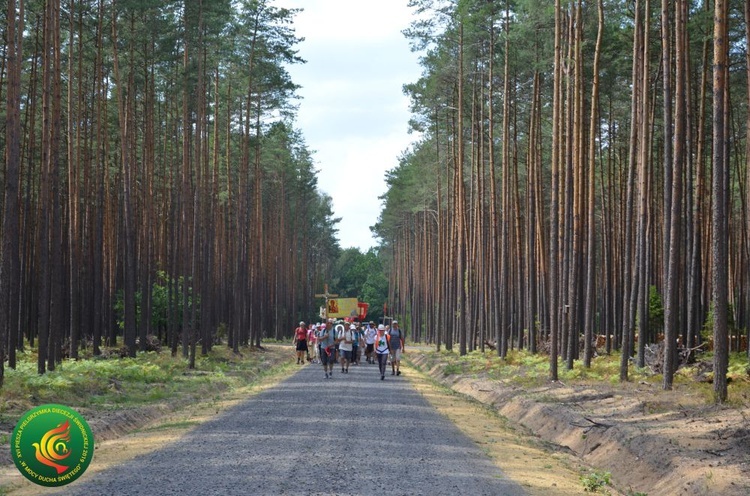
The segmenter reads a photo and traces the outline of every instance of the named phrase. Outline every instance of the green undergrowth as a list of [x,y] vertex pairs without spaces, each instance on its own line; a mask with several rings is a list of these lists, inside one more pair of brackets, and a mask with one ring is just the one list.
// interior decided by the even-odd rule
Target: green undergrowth
[[[521,387],[532,387],[541,386],[549,382],[550,363],[548,355],[532,354],[525,350],[511,350],[503,360],[493,351],[488,350],[484,352],[476,350],[461,356],[454,350],[426,350],[422,348],[418,353],[425,359],[420,368],[427,370],[440,367],[444,376],[460,375],[486,378]],[[572,369],[567,369],[566,364],[561,358],[558,362],[558,380],[567,384],[587,385],[604,384],[617,385],[620,381],[620,354],[616,352],[610,355],[599,355],[593,359],[590,368],[584,367],[582,360],[576,360]],[[706,397],[706,401],[712,401],[712,386],[709,373],[707,378],[701,371],[714,359],[707,353],[699,362],[688,366],[681,367],[675,375],[674,382],[676,387],[690,387]],[[743,401],[750,398],[750,370],[747,357],[744,353],[736,353],[731,355],[728,375],[730,383],[730,406],[733,397]],[[663,379],[662,375],[653,373],[649,368],[637,368],[632,363],[627,374],[631,383],[647,384],[660,387]]]
[[592,471],[580,476],[580,480],[585,492],[593,492],[595,493],[610,485],[611,474],[609,472],[599,471]]
[[41,375],[37,374],[36,353],[30,351],[20,354],[16,369],[6,369],[5,380],[0,392],[0,432],[4,431],[24,411],[39,404],[56,403],[102,411],[141,406],[164,401],[175,402],[194,399],[198,401],[216,399],[223,391],[246,386],[279,364],[278,352],[244,348],[239,356],[222,346],[217,346],[206,357],[196,357],[196,369],[189,369],[187,359],[179,355],[173,358],[169,352],[143,352],[132,358],[65,360],[53,370]]

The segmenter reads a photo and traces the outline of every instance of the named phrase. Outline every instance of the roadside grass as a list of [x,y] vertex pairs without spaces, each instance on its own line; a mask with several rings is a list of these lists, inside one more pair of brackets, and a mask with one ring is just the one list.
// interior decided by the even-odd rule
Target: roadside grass
[[[264,349],[242,348],[239,355],[224,346],[216,346],[207,357],[196,357],[196,368],[191,370],[183,356],[172,357],[168,350],[160,353],[138,353],[136,358],[87,359],[78,361],[65,360],[56,370],[40,376],[36,372],[36,355],[33,350],[23,354],[15,371],[6,369],[5,383],[0,390],[0,496],[7,494],[38,494],[38,487],[23,478],[13,465],[10,457],[4,458],[3,453],[10,455],[9,441],[12,430],[23,412],[34,406],[45,403],[61,403],[78,409],[89,420],[100,418],[108,422],[113,411],[132,410],[136,416],[143,412],[143,426],[127,425],[129,434],[110,441],[97,443],[97,464],[88,471],[94,473],[143,453],[160,448],[224,410],[275,383],[298,369],[293,363],[293,349],[288,346],[278,346],[264,342]],[[158,418],[149,420],[148,413],[155,405],[161,413]]]
[[[226,391],[244,387],[271,371],[270,365],[279,361],[273,359],[274,353],[245,347],[238,356],[224,346],[215,346],[208,356],[196,358],[196,369],[189,370],[187,360],[180,355],[173,358],[169,352],[139,352],[136,358],[124,358],[65,360],[53,370],[41,375],[37,374],[35,350],[20,354],[16,369],[6,369],[5,380],[0,392],[0,451],[7,448],[14,421],[25,411],[40,404],[53,403],[99,411],[110,411],[163,402],[182,404],[191,402],[216,400]],[[280,366],[274,365],[273,369],[278,370]]]
[[139,432],[150,432],[166,430],[183,429],[187,429],[195,426],[201,423],[197,421],[183,420],[185,421],[171,422],[156,425],[139,430]]
[[593,471],[580,476],[580,480],[585,492],[598,492],[602,489],[610,485],[611,474],[609,472],[601,471]]
[[[422,348],[419,353],[427,358],[423,368],[428,370],[434,367],[441,367],[444,376],[461,375],[487,378],[520,387],[539,387],[549,382],[549,356],[540,354],[535,355],[525,350],[510,350],[503,360],[493,351],[474,350],[461,357],[456,350],[426,350]],[[568,370],[565,363],[561,358],[558,362],[558,380],[566,384],[584,385],[620,384],[619,372],[620,368],[620,352],[614,352],[609,355],[603,354],[594,358],[590,368],[584,368],[582,360],[576,360],[572,369]],[[701,370],[705,369],[707,363],[711,364],[714,356],[710,353],[705,353],[697,363],[681,367],[674,376],[674,388],[688,388],[698,396],[707,404],[713,403],[712,372],[701,377]],[[728,373],[729,383],[729,406],[747,405],[750,400],[750,367],[746,353],[732,353],[730,357]],[[655,388],[661,388],[663,376],[652,372],[649,368],[639,368],[631,363],[628,374],[630,383],[649,385]]]

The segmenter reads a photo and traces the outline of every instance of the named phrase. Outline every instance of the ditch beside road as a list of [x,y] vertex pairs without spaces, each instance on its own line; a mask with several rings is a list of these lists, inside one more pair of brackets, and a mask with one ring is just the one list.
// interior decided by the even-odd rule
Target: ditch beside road
[[[706,396],[706,385],[692,379],[682,380],[670,391],[665,391],[655,381],[659,376],[625,382],[606,380],[534,381],[520,377],[533,372],[533,368],[512,368],[519,377],[499,378],[495,374],[479,371],[469,372],[456,365],[456,358],[424,350],[409,355],[412,363],[437,382],[463,396],[472,398],[495,411],[518,429],[527,432],[559,453],[568,453],[584,465],[597,468],[591,474],[608,475],[613,485],[626,495],[671,496],[747,496],[750,492],[750,476],[746,470],[750,461],[750,410],[747,404],[747,388],[738,383],[730,393],[739,397],[733,405],[713,405]],[[474,355],[473,360],[481,362],[480,357]]]

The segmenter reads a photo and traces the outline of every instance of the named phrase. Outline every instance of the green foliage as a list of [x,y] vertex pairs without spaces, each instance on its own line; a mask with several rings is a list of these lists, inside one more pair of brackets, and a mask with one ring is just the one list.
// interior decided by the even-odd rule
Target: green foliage
[[611,473],[603,471],[595,471],[581,476],[580,480],[586,492],[597,492],[610,484]]
[[245,386],[248,378],[257,376],[264,357],[251,353],[245,358],[233,354],[224,347],[217,347],[207,356],[197,358],[195,370],[188,370],[186,360],[163,353],[147,352],[138,354],[137,358],[125,358],[94,360],[64,360],[55,370],[42,375],[37,374],[35,353],[20,354],[17,369],[7,369],[3,391],[3,398],[23,403],[31,400],[34,404],[53,402],[85,407],[96,405],[102,407],[127,404],[138,404],[180,396],[220,391],[229,387]]
[[[709,311],[701,331],[701,336],[704,341],[712,341],[713,339],[714,306],[713,300],[709,307]],[[731,334],[737,331],[736,330],[734,319],[734,305],[729,301],[727,312],[727,326],[730,333]]]
[[356,297],[361,301],[368,303],[369,307],[367,319],[377,322],[383,315],[382,309],[388,295],[388,282],[379,253],[376,249],[371,248],[366,253],[362,253],[358,248],[350,248],[342,251],[334,267],[331,290],[343,297]]
[[456,364],[450,364],[445,366],[443,370],[443,373],[445,376],[461,374],[463,371],[463,369],[460,364],[454,363]]
[[[30,348],[20,354],[17,369],[7,369],[0,404],[0,423],[11,426],[26,409],[45,403],[60,403],[76,408],[85,407],[90,414],[163,402],[172,408],[178,409],[185,405],[221,399],[223,391],[242,390],[260,378],[275,372],[287,370],[291,364],[286,351],[277,351],[272,348],[262,353],[256,353],[251,349],[238,356],[225,347],[215,347],[212,352],[196,361],[197,369],[189,370],[184,359],[167,354],[141,353],[135,358],[100,360],[63,361],[55,371],[39,376],[36,370],[36,355]],[[0,450],[9,450],[10,435],[0,433]],[[159,428],[182,428],[194,425],[190,420]],[[0,495],[8,493],[12,489],[0,483]]]
[[750,364],[747,353],[743,351],[741,352],[730,353],[727,375],[735,380],[745,379],[746,380],[750,380]]
[[664,323],[664,312],[661,295],[658,292],[656,286],[652,285],[649,288],[649,328],[652,330],[659,330],[663,329]]
[[[156,280],[152,286],[152,306],[151,325],[152,329],[165,328],[169,323],[169,275],[163,271],[158,271]],[[178,325],[182,322],[183,307],[182,296],[184,277],[180,276],[177,280],[171,279],[173,295],[173,322]],[[117,316],[117,323],[120,329],[124,329],[124,293],[121,289],[117,293],[114,305],[114,309]],[[198,307],[195,315],[200,316],[200,297],[193,297],[193,289],[191,285],[187,287],[188,297],[188,313],[192,312],[194,302]],[[136,321],[140,326],[141,320],[141,313],[142,291],[137,291],[135,296],[136,302]]]
[[634,491],[631,489],[629,489],[627,493],[627,496],[648,496],[648,494],[643,492]]
[[178,373],[184,369],[185,365],[181,360],[151,352],[141,354],[136,358],[127,358],[108,360],[65,360],[54,370],[42,375],[37,375],[35,364],[27,358],[23,359],[15,370],[11,369],[7,371],[8,383],[3,390],[11,389],[23,396],[48,401],[63,398],[65,403],[84,406],[90,401],[96,401],[96,397],[112,393],[119,394],[125,389],[132,387],[134,391],[148,391],[150,385],[173,381]]
[[[527,350],[510,350],[503,360],[493,350],[482,353],[479,349],[460,357],[456,350],[450,351],[444,350],[426,353],[429,363],[424,367],[428,369],[436,365],[443,366],[445,375],[458,374],[485,374],[489,377],[523,387],[534,387],[547,384],[549,379],[549,357],[545,355],[532,354]],[[595,357],[590,368],[585,368],[581,360],[575,360],[573,369],[567,370],[561,358],[558,364],[558,372],[560,381],[595,384],[610,383],[614,385],[619,384],[619,353],[615,352],[613,354]],[[652,375],[648,369],[633,369],[630,375],[632,381],[656,383],[660,376]],[[693,380],[688,376],[684,376],[680,379],[683,383]],[[738,361],[737,369],[741,370],[742,366]]]

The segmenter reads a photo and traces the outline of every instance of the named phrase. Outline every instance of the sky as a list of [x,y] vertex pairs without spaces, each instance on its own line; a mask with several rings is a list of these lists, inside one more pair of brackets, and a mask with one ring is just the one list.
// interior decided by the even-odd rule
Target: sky
[[298,47],[300,56],[308,62],[288,67],[293,82],[303,87],[297,91],[300,98],[296,126],[301,130],[309,149],[313,150],[318,177],[319,189],[332,197],[335,217],[340,217],[338,238],[342,248],[357,247],[363,252],[378,244],[369,228],[377,222],[382,205],[378,197],[386,192],[385,173],[398,165],[398,158],[417,137],[408,133],[409,101],[402,91],[402,85],[417,81],[421,72],[417,54],[411,52],[407,40],[402,33],[412,19],[412,12],[407,6],[408,0],[274,0],[274,6],[305,9],[295,17],[296,36],[306,38]]

